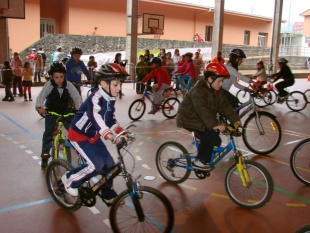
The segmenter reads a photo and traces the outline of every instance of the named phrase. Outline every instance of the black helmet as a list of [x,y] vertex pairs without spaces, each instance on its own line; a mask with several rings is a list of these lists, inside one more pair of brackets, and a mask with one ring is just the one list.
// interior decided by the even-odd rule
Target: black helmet
[[111,63],[103,65],[102,65],[96,69],[95,70],[95,75],[99,83],[102,80],[109,82],[113,80],[117,80],[124,81],[125,77],[129,76],[129,75],[124,68],[120,65],[116,63]]
[[67,57],[63,57],[61,61],[64,62],[68,61],[69,58]]
[[75,54],[79,54],[82,55],[83,53],[82,49],[78,47],[74,47],[74,49],[73,47],[70,53],[71,55]]
[[161,59],[158,57],[154,57],[151,61],[150,63],[153,64],[157,64],[159,66],[163,65],[162,64]]
[[229,55],[232,56],[234,56],[242,58],[246,58],[246,56],[244,52],[242,51],[244,50],[238,49],[233,49],[231,50]]
[[278,61],[278,63],[283,64],[289,63],[287,62],[289,61],[284,58],[279,58]]
[[62,73],[66,74],[66,69],[62,63],[58,61],[54,61],[56,62],[53,62],[50,66],[48,73],[51,77],[52,76],[54,72]]

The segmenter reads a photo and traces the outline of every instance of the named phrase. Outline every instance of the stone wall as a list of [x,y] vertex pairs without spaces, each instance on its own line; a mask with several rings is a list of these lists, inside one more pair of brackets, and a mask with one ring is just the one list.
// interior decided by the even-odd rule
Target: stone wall
[[[69,53],[72,47],[81,47],[85,53],[90,53],[94,49],[98,52],[102,52],[125,51],[126,42],[125,37],[98,36],[88,35],[76,35],[54,34],[49,34],[31,45],[19,54],[23,59],[26,55],[31,53],[31,48],[35,47],[37,49],[42,46],[48,58],[55,50],[57,45],[61,45],[64,52]],[[212,43],[206,42],[202,43],[191,41],[166,40],[151,38],[138,38],[137,46],[138,50],[166,48],[166,49],[181,48],[201,48],[212,47]],[[225,44],[224,43],[222,51],[224,57],[227,58],[230,50],[237,47],[243,49],[248,57],[239,69],[256,69],[256,62],[261,58],[264,60],[268,60],[268,56],[270,52],[270,48],[265,48],[252,46]],[[286,57],[290,62],[291,69],[302,69],[306,68],[306,57],[299,57]]]

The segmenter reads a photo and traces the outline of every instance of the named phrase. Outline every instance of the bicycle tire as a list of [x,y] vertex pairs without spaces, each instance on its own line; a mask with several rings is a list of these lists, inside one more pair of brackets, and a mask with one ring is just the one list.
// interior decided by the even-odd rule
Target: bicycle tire
[[295,146],[291,154],[290,159],[290,166],[293,173],[298,180],[307,185],[310,185],[310,174],[309,170],[310,152],[310,138],[309,138],[302,141]]
[[275,91],[271,90],[267,90],[264,94],[264,100],[266,104],[271,105],[275,103],[277,99],[277,95]]
[[305,91],[304,94],[306,98],[308,104],[309,102],[310,104],[310,89],[309,89]]
[[245,144],[248,149],[254,153],[259,154],[268,154],[274,151],[278,146],[281,140],[282,134],[281,127],[275,116],[270,113],[261,111],[258,113],[261,124],[263,128],[264,133],[261,133],[258,128],[256,120],[256,114],[254,113],[249,116],[246,120],[243,127],[242,137]]
[[250,95],[249,92],[242,90],[238,90],[236,94],[236,96],[238,99],[240,104],[242,104],[246,102],[250,99]]
[[308,225],[305,225],[298,229],[295,233],[310,233],[310,224],[306,224]]
[[243,185],[241,180],[240,175],[237,169],[236,164],[230,167],[226,173],[225,182],[225,187],[228,194],[231,200],[239,206],[248,209],[254,209],[262,207],[268,203],[272,196],[273,192],[273,181],[271,175],[265,167],[259,163],[255,161],[245,160],[243,166],[245,166],[250,178],[250,183],[246,186]]
[[166,118],[171,119],[176,117],[177,113],[180,103],[180,102],[177,98],[173,97],[169,97],[171,98],[166,99],[162,105],[162,110],[163,114]]
[[66,192],[61,180],[61,178],[65,172],[73,169],[72,165],[67,161],[60,159],[53,159],[49,164],[47,168],[46,175],[46,181],[48,189],[48,190],[52,196],[52,197],[57,204],[59,206],[67,211],[72,212],[74,212],[81,208],[81,202],[79,198],[80,197],[73,197],[71,196]]
[[146,109],[146,105],[144,101],[145,100],[140,99],[136,99],[130,106],[128,112],[129,118],[134,121],[136,121],[140,119],[144,114]]
[[289,109],[296,112],[303,110],[308,105],[307,100],[304,94],[305,93],[303,93],[299,91],[294,91],[290,93],[289,97],[286,98],[286,104]]
[[[185,168],[191,166],[191,160],[188,156],[188,152],[181,144],[177,142],[170,141],[166,142],[159,147],[156,153],[156,163],[157,169],[162,177],[167,181],[171,183],[178,184],[183,182],[189,178],[191,171]],[[187,167],[179,167],[176,163],[176,159],[184,160],[183,166]]]
[[[131,193],[127,190],[124,191],[116,197],[111,206],[109,217],[110,222],[113,232],[121,233],[124,232],[161,232],[168,233],[172,231],[174,223],[174,211],[172,206],[170,202],[166,196],[158,190],[150,187],[145,186],[141,186],[138,188],[140,193],[140,198],[135,200],[131,197]],[[136,213],[134,204],[137,200],[141,206],[143,211],[144,216],[144,220],[139,220]],[[124,201],[126,204],[121,205]]]
[[270,104],[266,103],[265,96],[266,92],[263,94],[265,95],[259,96],[254,97],[254,101],[256,105],[256,106],[261,107],[265,107],[269,105]]
[[[63,159],[71,163],[72,161],[71,149],[65,145],[66,138],[62,135],[56,135],[52,142],[52,159]],[[62,157],[58,148],[59,148],[60,146],[62,149]]]

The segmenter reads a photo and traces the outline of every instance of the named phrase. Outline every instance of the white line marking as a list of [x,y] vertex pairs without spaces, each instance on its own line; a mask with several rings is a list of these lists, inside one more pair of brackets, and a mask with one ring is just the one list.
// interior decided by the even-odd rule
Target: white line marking
[[30,150],[29,150],[24,151],[28,154],[32,154],[34,153]]
[[12,138],[8,137],[7,140],[12,140]]
[[27,147],[23,145],[22,145],[18,146],[23,149]]
[[136,158],[136,160],[141,160],[143,159],[139,156],[135,156]]
[[16,141],[12,141],[12,143],[16,144],[20,143]]
[[36,160],[41,159],[37,156],[32,156],[32,158]]
[[145,164],[142,164],[142,168],[143,167],[148,170],[152,169],[147,165]]
[[4,137],[5,135],[4,134],[0,134],[0,136]]
[[94,214],[98,214],[101,212],[95,207],[88,207],[89,210]]
[[135,152],[138,153],[139,152],[139,148],[135,148]]
[[145,142],[139,142],[138,145],[140,146]]
[[109,219],[104,219],[103,222],[105,224],[110,228],[111,228],[110,224]]

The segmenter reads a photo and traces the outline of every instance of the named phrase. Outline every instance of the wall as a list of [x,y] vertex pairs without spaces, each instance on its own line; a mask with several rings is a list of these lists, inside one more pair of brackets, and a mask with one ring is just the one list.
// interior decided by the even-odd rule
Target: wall
[[18,52],[22,51],[23,49],[27,47],[32,43],[40,38],[40,29],[39,25],[40,19],[40,0],[25,0],[25,20],[21,19],[8,19],[9,36],[10,42],[10,48],[12,48],[13,52],[17,51]]
[[[15,51],[19,52],[39,39],[40,18],[54,18],[56,22],[56,33],[62,34],[85,35],[92,35],[94,27],[98,27],[97,35],[104,36],[115,36],[122,37],[126,36],[126,0],[88,0],[86,5],[84,0],[26,0],[26,20],[9,19],[10,43],[10,47]],[[205,25],[213,25],[214,12],[208,12],[203,9],[189,7],[177,6],[170,4],[163,4],[145,1],[139,1],[139,14],[146,13],[160,14],[165,15],[165,29],[164,34],[161,39],[192,41],[194,33],[196,32],[205,35]],[[242,44],[245,27],[251,31],[251,45],[257,46],[257,38],[258,32],[267,32],[271,33],[271,23],[266,23],[262,20],[253,19],[235,15],[225,15],[223,43]],[[146,35],[148,36],[139,36],[139,38],[150,38],[155,36]],[[23,39],[21,40],[21,33]]]

